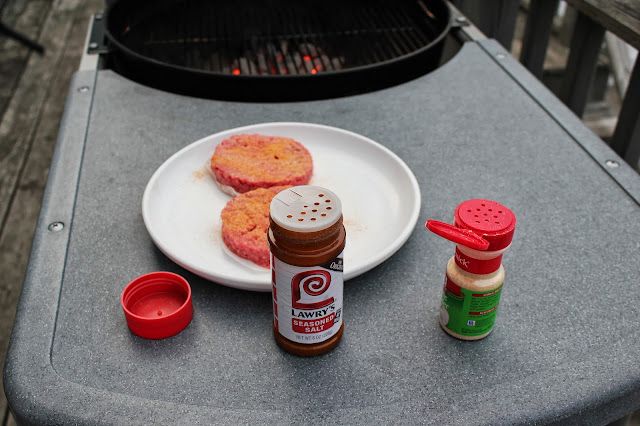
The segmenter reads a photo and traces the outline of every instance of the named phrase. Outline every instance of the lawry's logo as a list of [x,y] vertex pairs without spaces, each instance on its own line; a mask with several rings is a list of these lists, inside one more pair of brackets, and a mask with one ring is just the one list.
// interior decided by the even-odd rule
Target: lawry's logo
[[324,295],[329,288],[331,283],[331,276],[329,272],[322,270],[310,270],[296,274],[292,279],[292,307],[296,309],[310,310],[311,309],[319,309],[334,303],[334,298]]

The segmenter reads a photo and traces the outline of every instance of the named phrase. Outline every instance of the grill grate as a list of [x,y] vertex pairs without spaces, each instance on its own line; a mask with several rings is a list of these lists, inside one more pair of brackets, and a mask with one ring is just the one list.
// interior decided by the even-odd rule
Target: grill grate
[[443,44],[450,27],[450,11],[444,0],[257,0],[154,0],[115,0],[107,12],[106,31],[110,48],[104,64],[125,76],[156,88],[199,97],[249,101],[282,101],[318,99],[363,93],[400,83],[427,73],[439,65]]
[[391,60],[411,53],[425,46],[436,37],[438,18],[422,1],[412,2],[408,8],[386,2],[344,3],[328,2],[312,8],[293,5],[280,5],[274,8],[272,3],[230,4],[208,1],[181,1],[167,4],[164,8],[152,6],[153,13],[135,23],[130,22],[120,27],[124,29],[118,36],[123,45],[145,57],[176,66],[216,73],[242,75],[305,75],[355,68]]

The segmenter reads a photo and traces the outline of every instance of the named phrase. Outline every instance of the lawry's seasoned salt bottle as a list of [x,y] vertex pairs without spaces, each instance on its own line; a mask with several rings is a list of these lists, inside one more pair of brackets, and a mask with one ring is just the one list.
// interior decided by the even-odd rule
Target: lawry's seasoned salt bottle
[[273,329],[275,340],[281,348],[296,355],[313,356],[327,352],[337,346],[343,334],[342,310],[343,306],[343,253],[345,245],[346,233],[343,223],[341,201],[333,192],[320,187],[307,185],[289,188],[277,194],[270,204],[270,225],[267,234],[271,258],[273,308],[274,312]]
[[440,324],[447,333],[457,338],[465,340],[478,340],[484,338],[492,331],[496,317],[506,270],[502,265],[502,255],[510,246],[515,230],[516,218],[512,211],[500,204],[489,200],[476,199],[463,202],[455,210],[453,225],[435,221],[427,221],[426,227],[433,232],[457,244],[455,255],[448,261],[446,272],[439,318]]

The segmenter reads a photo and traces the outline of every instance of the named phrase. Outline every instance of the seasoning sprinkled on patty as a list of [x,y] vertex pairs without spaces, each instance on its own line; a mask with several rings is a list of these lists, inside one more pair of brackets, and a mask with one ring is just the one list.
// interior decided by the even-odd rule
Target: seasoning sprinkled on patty
[[269,188],[258,188],[235,197],[229,201],[221,212],[222,224],[222,237],[225,244],[232,252],[261,266],[266,268],[270,267],[270,259],[266,233],[269,226],[269,213],[271,201],[276,194],[290,186],[278,186]]
[[211,159],[211,170],[217,183],[223,191],[231,195],[241,194],[259,188],[266,188],[274,186],[288,185],[292,186],[309,184],[313,170],[312,157],[308,150],[300,143],[291,138],[253,134],[241,134],[232,136],[218,144]]

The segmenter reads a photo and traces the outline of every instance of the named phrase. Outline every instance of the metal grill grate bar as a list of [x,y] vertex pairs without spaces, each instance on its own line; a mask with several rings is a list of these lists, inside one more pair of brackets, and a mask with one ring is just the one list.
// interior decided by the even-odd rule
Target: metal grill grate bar
[[420,21],[429,19],[423,8],[417,4],[408,12],[407,8],[370,6],[361,7],[356,10],[345,7],[333,10],[331,16],[324,12],[313,14],[299,7],[257,8],[242,9],[218,6],[213,2],[180,2],[182,9],[179,15],[170,10],[153,18],[162,21],[173,21],[173,25],[156,24],[150,32],[139,27],[138,32],[144,34],[144,40],[137,37],[126,38],[127,43],[147,56],[169,63],[190,68],[226,74],[261,75],[305,75],[369,65],[393,59],[417,50],[429,43],[430,36]]

